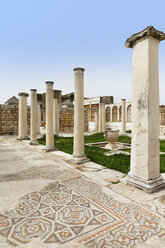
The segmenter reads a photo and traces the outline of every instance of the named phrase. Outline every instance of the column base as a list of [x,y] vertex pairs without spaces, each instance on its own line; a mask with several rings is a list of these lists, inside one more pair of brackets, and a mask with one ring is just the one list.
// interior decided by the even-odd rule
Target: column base
[[85,163],[90,161],[90,159],[88,159],[85,155],[80,157],[75,157],[77,156],[72,155],[72,158],[67,161],[78,165],[81,164]]
[[123,182],[129,185],[132,185],[138,188],[147,192],[147,193],[151,193],[159,190],[160,189],[165,187],[165,181],[161,175],[158,178],[149,180],[145,180],[128,174],[124,179]]
[[21,136],[16,138],[18,139],[16,140],[20,140],[20,141],[24,140],[28,140],[28,136]]
[[43,151],[48,152],[57,151],[57,148],[56,150],[55,146],[51,147],[45,147],[43,150]]
[[31,142],[28,144],[33,145],[35,146],[40,144],[36,141],[30,141]]

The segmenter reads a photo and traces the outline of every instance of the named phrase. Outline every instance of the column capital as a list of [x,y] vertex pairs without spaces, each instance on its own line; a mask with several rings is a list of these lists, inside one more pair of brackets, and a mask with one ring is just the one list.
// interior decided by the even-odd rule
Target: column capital
[[52,81],[47,81],[44,83],[49,84],[54,84],[54,82]]
[[85,69],[84,68],[76,67],[78,68],[74,68],[73,71],[85,71]]
[[37,89],[30,89],[30,91],[35,91],[36,93]]
[[28,97],[29,95],[30,94],[23,92],[21,92],[17,95],[20,96],[24,96]]
[[161,41],[165,39],[165,33],[162,32],[157,30],[152,26],[148,26],[148,27],[141,31],[132,35],[131,37],[126,40],[125,45],[126,48],[133,48],[134,45],[138,42],[146,38],[151,37],[152,37],[158,40],[159,41]]
[[126,99],[121,99],[121,101],[126,101]]

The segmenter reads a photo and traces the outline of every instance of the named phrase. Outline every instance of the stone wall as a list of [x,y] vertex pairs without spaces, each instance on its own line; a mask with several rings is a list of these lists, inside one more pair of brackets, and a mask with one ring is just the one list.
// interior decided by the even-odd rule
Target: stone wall
[[[60,132],[71,133],[73,133],[74,129],[74,109],[72,108],[62,108],[60,111],[60,118],[59,122],[60,128],[59,127],[60,131]],[[84,131],[87,132],[88,130],[88,110],[84,110]]]
[[160,124],[161,126],[165,126],[165,106],[160,106]]
[[[18,116],[19,110],[18,105],[0,105],[0,135],[7,135],[12,134],[17,135],[18,133]],[[29,106],[27,111],[28,115],[28,134],[30,131],[30,108]]]

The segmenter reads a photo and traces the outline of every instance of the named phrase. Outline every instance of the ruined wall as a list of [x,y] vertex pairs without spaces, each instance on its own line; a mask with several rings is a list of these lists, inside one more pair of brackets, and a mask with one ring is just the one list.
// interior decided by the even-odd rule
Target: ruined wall
[[[18,118],[19,110],[18,105],[0,105],[0,135],[7,135],[12,134],[17,135],[18,133]],[[30,131],[30,108],[29,106],[27,110],[28,120],[27,124],[28,128],[28,134]]]
[[160,106],[160,124],[161,126],[165,126],[165,106]]
[[[59,127],[60,131],[60,132],[71,133],[73,133],[74,129],[74,109],[72,108],[62,108],[60,111],[60,118],[59,122],[60,128]],[[88,110],[84,110],[84,131],[87,132],[88,130]]]

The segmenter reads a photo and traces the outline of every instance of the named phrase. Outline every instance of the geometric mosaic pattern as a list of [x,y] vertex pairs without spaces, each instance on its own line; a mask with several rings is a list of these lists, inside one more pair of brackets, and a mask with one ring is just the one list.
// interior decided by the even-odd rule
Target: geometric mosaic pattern
[[108,194],[104,193],[102,187],[92,182],[87,178],[78,173],[68,169],[61,170],[57,167],[51,166],[36,167],[10,175],[5,175],[0,177],[0,181],[8,181],[23,180],[29,178],[50,178],[55,181],[39,191],[30,193],[20,198],[18,205],[14,209],[0,213],[0,235],[4,236],[8,242],[14,246],[30,243],[34,238],[39,238],[43,244],[58,244],[63,244],[75,239],[85,247],[91,248],[110,247],[114,248],[119,247],[134,247],[134,245],[145,241],[149,238],[155,235],[165,240],[165,230],[161,229],[159,222],[159,217],[153,213],[142,208],[134,203],[126,204],[116,200]]

